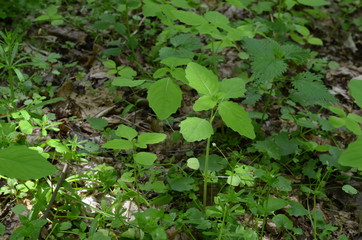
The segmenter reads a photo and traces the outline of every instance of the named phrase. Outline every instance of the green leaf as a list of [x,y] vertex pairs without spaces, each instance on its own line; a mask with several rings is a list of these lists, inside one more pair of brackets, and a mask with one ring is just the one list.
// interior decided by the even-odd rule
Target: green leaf
[[188,4],[187,0],[173,0],[171,1],[173,5],[179,8],[188,9],[192,7]]
[[135,154],[134,159],[137,164],[148,166],[153,165],[154,161],[158,158],[157,157],[155,154],[147,152],[139,152]]
[[181,58],[173,57],[169,57],[162,60],[161,63],[166,65],[167,66],[171,68],[174,68],[179,66],[186,65],[192,61],[190,58]]
[[351,113],[349,114],[348,114],[347,118],[359,123],[362,123],[362,116],[356,115],[358,114]]
[[289,203],[291,207],[292,208],[287,209],[288,214],[290,214],[292,216],[299,217],[308,215],[309,213],[304,207],[303,205],[298,202],[290,200]]
[[182,192],[191,190],[193,188],[192,184],[194,183],[194,179],[189,177],[180,177],[182,178],[173,179],[169,180],[169,182],[171,189],[177,191]]
[[192,26],[196,26],[204,24],[207,24],[207,22],[203,17],[196,14],[188,11],[174,10],[172,13],[176,19],[177,19],[184,23]]
[[278,198],[269,197],[265,200],[264,204],[265,210],[268,212],[270,212],[278,210],[283,208],[288,205],[288,202],[285,200]]
[[8,148],[0,150],[0,175],[6,176],[10,178],[15,178],[23,180],[32,179],[38,179],[50,175],[54,174],[56,172],[56,168],[51,164],[41,155],[37,151],[31,150],[24,146],[13,146]]
[[283,214],[277,214],[279,215],[275,215],[272,219],[273,222],[275,223],[277,227],[291,230],[293,228],[293,224],[291,220],[286,216]]
[[234,98],[244,97],[246,91],[245,86],[245,82],[243,79],[239,78],[232,78],[230,79],[225,79],[220,82],[220,89],[223,93],[225,99]]
[[144,4],[142,8],[142,14],[146,17],[154,17],[161,12],[161,8],[159,7],[160,5],[151,1],[152,0],[146,0],[148,1],[144,1],[143,0]]
[[329,118],[329,122],[333,127],[338,128],[339,128],[345,125],[346,124],[346,120],[345,118],[341,118],[333,116],[330,116]]
[[183,82],[183,83],[188,85],[189,84],[188,81],[185,76],[185,69],[180,68],[176,68],[171,72],[171,76],[175,79],[180,81]]
[[115,77],[112,82],[113,87],[114,86],[123,87],[135,87],[140,85],[144,83],[146,81],[144,80],[134,80],[127,78],[119,77]]
[[121,68],[118,72],[119,75],[126,78],[131,79],[138,74],[136,73],[138,72],[134,71],[131,67],[121,67]]
[[129,228],[121,234],[121,237],[127,239],[144,239],[145,234],[141,229],[137,228]]
[[172,114],[176,112],[181,105],[182,96],[182,92],[177,84],[168,78],[158,80],[158,81],[152,84],[148,91],[148,94],[147,98],[150,106],[160,120],[163,120],[167,118]]
[[120,137],[125,138],[129,140],[131,140],[137,136],[137,131],[131,127],[127,126],[123,124],[120,124],[115,132],[116,135]]
[[55,148],[56,152],[61,153],[69,153],[70,151],[70,150],[67,146],[60,142],[60,140],[56,139],[50,139],[45,142],[51,147]]
[[214,108],[216,106],[217,102],[212,96],[208,95],[205,95],[196,100],[193,106],[194,111],[201,111],[210,110]]
[[102,145],[103,148],[113,149],[122,150],[132,149],[133,147],[133,143],[129,141],[122,139],[114,139],[112,140],[111,140]]
[[16,74],[19,80],[19,81],[23,82],[25,80],[24,76],[21,71],[17,68],[14,68],[13,70]]
[[328,1],[324,0],[297,0],[297,2],[304,5],[313,7],[317,7],[327,5],[331,4]]
[[310,32],[308,28],[302,25],[295,24],[294,26],[295,26],[297,32],[304,36],[306,36],[310,35]]
[[352,96],[355,100],[357,104],[361,109],[362,107],[362,80],[356,80],[354,79],[349,82],[349,89]]
[[170,69],[165,67],[166,68],[160,68],[154,72],[153,77],[153,78],[157,79],[158,78],[164,77],[169,71],[170,73]]
[[344,166],[355,167],[361,169],[362,169],[362,137],[359,137],[356,141],[351,143],[343,153],[341,154],[339,159],[338,160],[339,163]]
[[232,186],[239,186],[239,185],[241,182],[241,180],[239,176],[237,175],[230,175],[232,176],[228,176],[227,181],[228,184]]
[[27,134],[32,134],[33,130],[33,127],[29,121],[25,120],[20,120],[19,123],[19,127],[22,133],[26,134],[29,135]]
[[108,124],[108,121],[102,118],[88,118],[87,121],[93,129],[100,130],[104,129]]
[[348,185],[344,185],[342,188],[343,191],[349,194],[354,195],[358,193],[358,190],[356,189],[352,186],[347,184]]
[[200,165],[199,160],[196,158],[189,158],[187,161],[187,166],[190,168],[195,170],[199,169]]
[[309,37],[311,38],[307,38],[307,41],[309,44],[322,46],[323,45],[323,41],[321,39],[313,37]]
[[203,140],[209,138],[213,133],[213,129],[211,125],[207,120],[195,117],[188,117],[180,123],[180,131],[184,138],[189,142],[191,142]]
[[104,66],[111,69],[115,69],[116,67],[116,63],[112,60],[107,60],[102,62]]
[[0,236],[2,236],[5,232],[6,229],[5,224],[4,226],[1,222],[0,224]]
[[221,117],[225,124],[232,129],[240,134],[240,135],[253,139],[255,138],[254,128],[251,122],[251,120],[248,114],[244,109],[244,108],[236,103],[228,101],[226,101],[221,103],[220,102],[218,110]]
[[[220,171],[223,169],[228,165],[228,161],[224,158],[218,155],[214,154],[210,154],[209,157],[208,170],[211,171]],[[200,166],[200,170],[203,171],[205,170],[205,155],[202,155],[199,159]]]
[[329,110],[338,115],[341,117],[346,117],[346,116],[345,112],[341,109],[336,107],[331,106],[330,105]]
[[204,16],[206,20],[207,20],[214,25],[218,27],[222,28],[228,25],[229,23],[229,19],[224,15],[216,11],[207,11]]
[[272,186],[277,188],[282,191],[290,191],[292,190],[291,181],[286,178],[282,176],[278,176],[277,180],[278,180],[277,182],[272,185]]
[[243,8],[242,9],[247,7],[247,6],[253,2],[253,0],[227,0],[226,2],[231,5],[233,5],[239,8]]
[[186,73],[186,77],[189,82],[189,85],[196,90],[199,94],[212,95],[216,94],[219,90],[219,85],[217,76],[211,71],[204,67],[196,63],[189,63],[185,71]]
[[22,204],[18,204],[14,206],[12,210],[12,212],[18,215],[24,214],[23,213],[28,211],[27,207],[24,205]]
[[345,126],[351,131],[355,134],[358,135],[362,135],[362,131],[360,125],[355,121],[347,117],[346,119],[345,117]]
[[147,144],[156,144],[161,142],[165,140],[167,136],[166,134],[160,133],[143,133],[138,136],[137,146],[142,148],[146,148],[147,146]]

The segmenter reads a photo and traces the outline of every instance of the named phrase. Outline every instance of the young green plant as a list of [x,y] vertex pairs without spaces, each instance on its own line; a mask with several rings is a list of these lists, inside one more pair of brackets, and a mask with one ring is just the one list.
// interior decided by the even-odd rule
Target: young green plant
[[210,115],[208,120],[197,117],[188,117],[180,123],[180,131],[184,138],[189,142],[207,140],[206,147],[204,173],[203,204],[206,205],[207,197],[207,185],[209,181],[209,163],[211,136],[215,133],[212,124],[215,117],[219,114],[224,123],[233,130],[237,132],[241,135],[251,139],[255,138],[254,128],[252,124],[249,116],[242,106],[235,102],[229,101],[230,98],[239,98],[244,96],[245,90],[245,81],[241,78],[236,78],[226,79],[219,81],[217,76],[213,72],[202,66],[196,63],[189,63],[186,68],[186,78],[189,82],[189,86],[195,89],[201,97],[193,104],[193,109],[196,111],[210,111]]
[[118,150],[131,150],[132,158],[134,161],[135,174],[132,178],[132,172],[128,172],[123,175],[129,179],[133,180],[137,188],[137,177],[140,172],[143,168],[147,168],[152,167],[158,156],[152,153],[143,151],[137,153],[137,148],[146,149],[148,144],[154,144],[162,142],[166,139],[166,134],[160,133],[144,133],[138,134],[136,130],[128,126],[121,124],[123,125],[119,125],[115,133],[120,138],[111,140],[102,145],[103,148]]

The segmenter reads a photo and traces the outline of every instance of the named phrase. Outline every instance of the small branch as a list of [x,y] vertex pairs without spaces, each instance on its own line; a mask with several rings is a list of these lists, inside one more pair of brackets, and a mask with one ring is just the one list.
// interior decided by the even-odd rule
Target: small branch
[[43,216],[42,217],[43,219],[47,219],[49,215],[50,211],[52,207],[58,192],[65,178],[66,173],[69,167],[68,163],[65,163],[65,164],[62,171],[61,175],[57,183],[57,185],[53,193],[50,201],[48,205],[46,210],[45,211]]

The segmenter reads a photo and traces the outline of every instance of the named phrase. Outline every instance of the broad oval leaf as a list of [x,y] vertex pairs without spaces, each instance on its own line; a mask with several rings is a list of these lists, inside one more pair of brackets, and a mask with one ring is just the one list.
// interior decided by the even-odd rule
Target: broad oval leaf
[[216,11],[207,11],[204,16],[206,20],[207,20],[211,23],[218,27],[222,28],[228,25],[229,23],[229,19],[224,15]]
[[180,127],[180,131],[184,138],[189,142],[191,142],[203,140],[209,138],[213,133],[213,129],[211,125],[207,120],[195,117],[189,117],[187,118],[181,122]]
[[22,133],[27,134],[27,135],[32,134],[33,130],[33,127],[29,121],[25,120],[20,120],[19,123],[19,127]]
[[361,169],[362,169],[362,137],[359,137],[356,141],[351,143],[343,153],[341,154],[339,159],[338,160],[339,163],[344,166],[355,167]]
[[269,198],[265,199],[264,205],[265,211],[272,212],[270,211],[275,211],[283,208],[288,205],[288,202],[286,200],[278,198],[268,197]]
[[345,184],[342,188],[343,191],[351,195],[354,195],[358,193],[358,190],[352,186],[348,184],[346,186]]
[[242,97],[244,96],[246,91],[245,86],[245,82],[243,79],[239,78],[233,78],[229,79],[225,79],[220,82],[220,89],[223,93],[224,98],[226,99],[233,98],[237,98]]
[[138,133],[137,132],[136,130],[130,127],[123,124],[120,124],[115,132],[116,135],[120,137],[126,138],[126,139],[130,140],[136,137]]
[[254,128],[251,122],[251,120],[248,114],[244,109],[243,107],[234,102],[226,101],[221,103],[220,102],[218,110],[221,117],[225,124],[232,129],[237,132],[241,135],[247,137],[251,139],[255,138]]
[[99,130],[103,130],[108,124],[108,121],[102,118],[87,118],[87,121],[93,129]]
[[115,62],[112,60],[107,60],[102,62],[104,66],[111,69],[115,69],[117,67]]
[[146,148],[147,146],[147,144],[154,144],[159,143],[165,140],[167,135],[162,133],[143,133],[138,136],[137,146],[142,148]]
[[277,214],[279,215],[275,215],[272,219],[272,220],[276,225],[277,227],[287,229],[291,229],[293,228],[293,224],[291,220],[286,216],[283,214]]
[[135,154],[134,159],[136,163],[141,165],[148,166],[152,165],[157,158],[157,156],[155,154],[147,152],[139,152]]
[[32,179],[38,179],[50,175],[54,174],[56,172],[56,168],[50,163],[41,155],[35,150],[31,150],[24,146],[13,146],[8,148],[0,150],[0,175],[6,176],[10,178],[15,178],[23,180]]
[[205,95],[196,100],[193,106],[194,111],[203,111],[212,109],[216,106],[217,102],[212,96],[208,95]]
[[219,90],[219,85],[218,78],[213,72],[202,66],[196,63],[192,63],[194,62],[188,64],[186,70],[185,69],[186,75],[186,77],[189,82],[189,85],[196,90],[200,94],[208,95],[212,95],[216,94]]
[[148,94],[147,98],[150,106],[160,120],[163,120],[167,118],[172,114],[176,112],[181,105],[182,96],[182,92],[177,84],[168,78],[158,80],[158,81],[152,84],[148,91]]
[[198,159],[196,158],[189,158],[187,161],[187,166],[192,169],[196,170],[200,168],[200,164]]
[[122,139],[115,139],[111,140],[102,145],[103,148],[112,149],[123,150],[132,149],[133,147],[133,143],[130,141],[129,141]]
[[192,189],[193,188],[192,184],[194,183],[194,179],[190,177],[180,177],[182,178],[173,179],[169,180],[169,183],[172,190],[179,191],[179,192],[188,191]]

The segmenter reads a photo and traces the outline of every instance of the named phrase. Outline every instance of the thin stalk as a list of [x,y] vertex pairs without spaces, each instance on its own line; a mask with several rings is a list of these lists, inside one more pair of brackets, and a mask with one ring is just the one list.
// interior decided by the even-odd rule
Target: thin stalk
[[203,205],[206,206],[207,202],[207,188],[209,177],[208,168],[209,158],[209,154],[211,138],[210,136],[207,140],[207,143],[205,156],[204,177],[204,181],[203,198]]
[[50,201],[42,217],[42,219],[47,219],[49,215],[50,211],[52,207],[58,192],[63,183],[65,179],[65,176],[69,167],[68,163],[65,163],[65,166],[64,164],[63,169],[60,177],[57,183],[57,185],[53,193]]
[[[209,179],[209,173],[208,169],[209,161],[209,156],[211,140],[211,135],[207,140],[206,150],[205,154],[205,158],[204,175],[204,179],[203,196],[203,205],[206,206],[207,202],[207,186]],[[215,116],[214,112],[215,111],[211,110],[211,116],[209,121],[212,126],[212,124],[213,120]],[[216,114],[216,111],[215,112]]]

